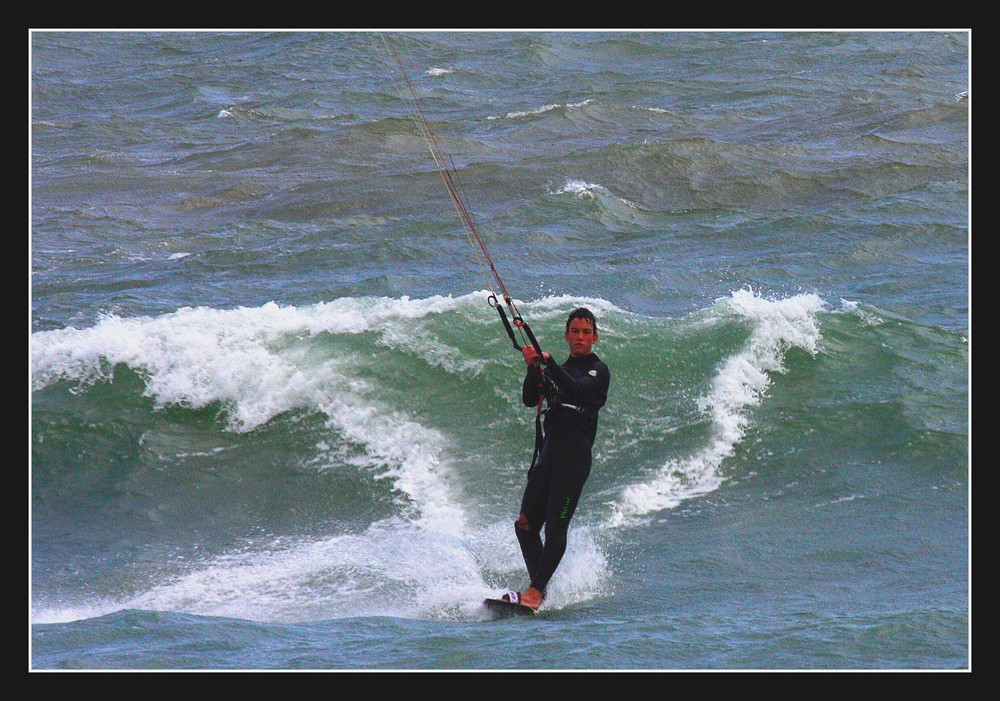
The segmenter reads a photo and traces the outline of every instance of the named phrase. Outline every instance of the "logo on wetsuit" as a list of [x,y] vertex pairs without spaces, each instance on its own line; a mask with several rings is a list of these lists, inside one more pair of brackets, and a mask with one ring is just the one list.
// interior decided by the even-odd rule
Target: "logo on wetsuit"
[[572,500],[568,497],[565,502],[562,510],[560,514],[560,519],[565,519],[568,517],[568,513],[571,505]]

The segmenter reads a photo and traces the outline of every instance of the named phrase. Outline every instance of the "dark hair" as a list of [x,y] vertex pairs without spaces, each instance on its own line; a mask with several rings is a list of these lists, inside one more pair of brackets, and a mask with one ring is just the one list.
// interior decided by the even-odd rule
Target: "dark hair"
[[597,320],[593,313],[588,309],[584,307],[580,307],[571,312],[566,322],[566,332],[569,332],[571,322],[575,319],[581,319],[590,322],[593,328],[593,332],[597,334]]

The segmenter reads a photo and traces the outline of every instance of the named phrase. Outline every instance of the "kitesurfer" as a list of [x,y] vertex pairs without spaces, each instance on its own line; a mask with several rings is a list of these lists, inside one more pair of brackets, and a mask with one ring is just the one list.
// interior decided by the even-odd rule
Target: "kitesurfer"
[[610,382],[610,369],[592,350],[598,339],[597,320],[589,309],[581,307],[570,313],[566,322],[565,339],[569,348],[569,358],[561,365],[548,353],[539,354],[534,345],[526,344],[521,350],[528,369],[522,387],[522,399],[525,406],[538,407],[544,397],[545,405],[541,442],[528,476],[515,526],[515,531],[530,580],[530,586],[523,592],[509,594],[505,597],[537,610],[541,604],[548,584],[566,552],[568,528],[591,470],[592,452],[597,430],[598,412],[606,403]]

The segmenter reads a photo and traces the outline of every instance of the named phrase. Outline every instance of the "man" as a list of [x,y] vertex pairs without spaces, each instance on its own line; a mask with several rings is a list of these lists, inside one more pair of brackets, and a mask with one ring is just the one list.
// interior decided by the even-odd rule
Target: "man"
[[606,402],[610,381],[610,370],[591,349],[598,339],[597,322],[592,312],[585,308],[577,308],[567,318],[565,337],[570,353],[568,360],[560,366],[547,352],[540,358],[534,346],[524,345],[522,352],[528,367],[522,388],[522,398],[525,406],[540,407],[543,396],[547,404],[544,414],[544,439],[529,472],[515,529],[530,580],[530,586],[522,593],[513,592],[505,597],[537,610],[542,603],[547,585],[565,553],[568,527],[591,469],[592,449],[597,429],[598,411]]

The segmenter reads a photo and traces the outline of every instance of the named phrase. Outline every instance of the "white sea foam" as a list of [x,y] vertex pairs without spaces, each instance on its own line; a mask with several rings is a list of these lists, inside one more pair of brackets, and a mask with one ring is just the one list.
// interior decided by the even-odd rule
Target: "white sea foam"
[[[555,104],[548,104],[532,110],[509,112],[504,115],[504,118],[514,119],[537,115],[561,108],[576,109],[583,107],[591,103],[592,99],[587,99],[577,103]],[[499,119],[497,117],[488,117],[489,120]]]
[[[485,579],[484,572],[523,570],[510,522],[469,532],[458,529],[429,531],[396,518],[376,523],[363,532],[307,541],[275,542],[194,565],[187,571],[131,597],[69,606],[40,606],[31,613],[34,623],[55,623],[96,617],[127,609],[170,611],[270,622],[291,622],[367,616],[472,619],[484,616],[479,602],[485,597],[498,595],[508,585]],[[609,568],[605,557],[586,527],[574,531],[573,544],[550,586],[545,607],[557,608],[592,598],[606,587]],[[524,586],[524,575],[515,575],[510,587]]]
[[175,581],[157,587],[126,603],[130,606],[146,609],[183,611],[256,620],[303,620],[376,615],[402,616],[429,615],[459,601],[477,602],[489,593],[473,553],[453,536],[439,532],[429,532],[398,521],[376,523],[364,532],[299,543],[219,559]]
[[593,197],[599,194],[611,194],[603,186],[576,179],[572,179],[567,181],[563,186],[555,191],[556,194],[562,194],[566,193],[575,195],[579,197]]
[[720,467],[725,459],[731,456],[743,438],[748,425],[748,409],[760,403],[771,380],[771,374],[784,372],[784,357],[787,350],[795,346],[813,354],[817,353],[820,336],[815,316],[825,305],[814,293],[771,301],[758,296],[748,289],[735,291],[731,297],[718,300],[715,311],[722,316],[736,315],[752,324],[752,331],[745,345],[719,365],[708,394],[699,399],[699,407],[712,423],[712,437],[701,450],[685,458],[672,459],[659,468],[649,480],[627,486],[613,505],[609,523],[613,526],[627,525],[644,516],[676,506],[685,500],[714,491],[722,482]]
[[462,527],[464,510],[451,498],[443,455],[448,454],[447,441],[438,431],[420,424],[397,407],[385,406],[352,372],[353,364],[364,361],[349,355],[310,356],[308,348],[294,342],[296,338],[321,334],[354,334],[366,331],[385,331],[388,344],[401,343],[391,329],[427,315],[447,311],[471,302],[469,298],[391,299],[345,299],[298,308],[269,303],[261,307],[232,309],[187,308],[159,317],[122,318],[108,315],[91,328],[49,331],[33,334],[31,346],[33,381],[36,390],[60,378],[89,384],[109,379],[115,365],[125,364],[145,377],[145,392],[158,407],[177,406],[200,408],[216,403],[222,406],[231,431],[249,432],[285,412],[297,409],[324,412],[330,431],[363,448],[380,479],[391,479],[412,521],[431,530],[440,524]]
[[[354,334],[372,331],[391,333],[394,325],[445,312],[469,303],[473,295],[457,298],[436,296],[421,300],[380,298],[345,298],[303,307],[281,306],[272,302],[257,308],[218,309],[189,307],[158,317],[123,318],[106,314],[93,327],[82,329],[69,328],[35,333],[31,339],[32,382],[35,390],[60,379],[91,382],[109,378],[112,367],[120,362],[147,376],[147,394],[161,403],[200,407],[217,400],[234,405],[233,429],[251,430],[277,414],[299,405],[299,368],[295,354],[283,354],[282,341],[301,335]],[[272,406],[253,407],[268,390]]]
[[631,209],[639,209],[634,203],[611,192],[603,186],[577,179],[569,179],[564,185],[553,192],[553,194],[569,194],[579,198],[594,199],[599,200],[612,207],[618,208],[622,205]]

